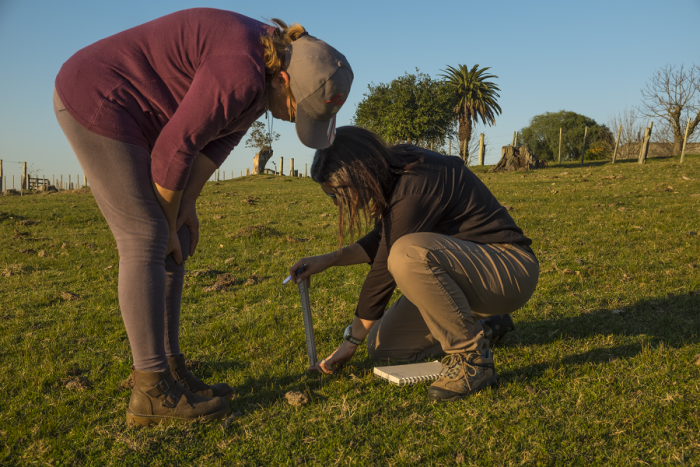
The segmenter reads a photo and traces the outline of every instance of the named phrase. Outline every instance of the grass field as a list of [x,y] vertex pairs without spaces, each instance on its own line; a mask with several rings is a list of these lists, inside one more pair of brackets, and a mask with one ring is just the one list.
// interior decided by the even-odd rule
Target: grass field
[[[202,237],[196,254],[189,262],[183,301],[181,343],[188,357],[202,363],[195,371],[208,382],[228,381],[238,392],[230,407],[240,414],[224,427],[220,423],[133,429],[124,424],[130,390],[118,386],[130,373],[130,350],[117,303],[118,257],[112,237],[90,193],[1,197],[0,211],[0,465],[480,465],[700,465],[700,292],[700,156],[693,156],[680,165],[677,160],[650,160],[644,167],[632,162],[557,166],[532,172],[495,175],[474,169],[533,241],[541,266],[540,286],[529,303],[513,315],[517,328],[494,351],[500,386],[451,404],[431,404],[424,385],[400,388],[375,379],[365,349],[337,376],[306,375],[306,349],[297,288],[281,284],[290,265],[299,257],[331,251],[337,243],[334,205],[311,180],[259,175],[206,185],[199,203]],[[324,357],[340,343],[343,328],[350,322],[367,265],[330,270],[314,278],[311,295],[319,354]],[[203,292],[222,273],[233,273],[237,283],[222,292]],[[311,401],[304,407],[291,407],[283,397],[289,390],[305,391]],[[79,375],[92,383],[86,390],[65,385]],[[63,299],[62,291],[78,295],[76,300]]]

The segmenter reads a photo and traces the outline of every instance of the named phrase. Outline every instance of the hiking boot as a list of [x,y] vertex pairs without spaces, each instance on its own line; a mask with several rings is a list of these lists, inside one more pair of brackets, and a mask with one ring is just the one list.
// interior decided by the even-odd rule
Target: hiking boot
[[480,320],[483,326],[485,336],[489,341],[489,347],[493,348],[496,343],[498,343],[505,334],[514,330],[515,328],[514,322],[509,314],[504,314],[502,315],[496,315]]
[[196,377],[187,367],[184,355],[180,354],[179,356],[168,358],[168,363],[173,376],[175,380],[194,393],[202,396],[211,397],[221,397],[228,401],[232,399],[235,394],[233,388],[224,383],[219,383],[212,385],[208,385]]
[[498,377],[495,371],[491,350],[487,349],[481,354],[475,352],[455,354],[445,357],[439,379],[434,382],[428,389],[429,398],[433,401],[453,401],[470,394],[475,393],[498,382]]
[[143,372],[133,369],[134,386],[127,411],[127,424],[132,426],[136,425],[143,426],[159,423],[169,423],[202,421],[224,419],[230,412],[230,408],[227,402],[221,398],[210,398],[195,394],[181,384],[175,381],[169,369],[159,372]]

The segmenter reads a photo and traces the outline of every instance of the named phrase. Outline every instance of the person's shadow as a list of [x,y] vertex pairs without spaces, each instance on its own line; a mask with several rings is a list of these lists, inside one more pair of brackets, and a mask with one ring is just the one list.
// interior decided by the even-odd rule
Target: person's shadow
[[661,343],[668,348],[678,348],[700,342],[700,293],[692,293],[657,299],[645,299],[620,309],[610,308],[602,308],[575,316],[557,318],[550,320],[527,320],[519,321],[516,314],[514,318],[516,325],[515,331],[505,335],[495,349],[521,346],[546,345],[562,339],[578,340],[594,336],[611,336],[615,339],[626,336],[644,336],[642,342],[620,345],[605,345],[603,341],[598,346],[587,351],[566,356],[560,360],[540,362],[506,371],[498,371],[503,380],[536,378],[552,366],[567,366],[585,364],[605,364],[616,360],[635,357],[649,347],[655,347]]

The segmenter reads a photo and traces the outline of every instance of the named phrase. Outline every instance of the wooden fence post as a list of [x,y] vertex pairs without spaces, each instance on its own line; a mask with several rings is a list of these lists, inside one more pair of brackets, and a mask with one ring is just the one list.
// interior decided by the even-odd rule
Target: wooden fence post
[[480,134],[479,151],[479,165],[482,166],[484,165],[484,134],[482,133]]
[[452,140],[450,139],[448,143],[448,147],[449,147],[448,151],[448,155],[451,155],[452,147]]
[[21,189],[25,189],[25,186],[27,182],[27,163],[25,162],[23,162],[22,171],[22,176],[21,185],[22,185]]
[[648,135],[645,142],[644,147],[642,161],[642,163],[645,163],[647,159],[650,143],[650,141],[653,129],[653,121],[651,121],[648,130],[649,130]]
[[651,122],[650,126],[645,129],[644,139],[643,139],[638,158],[638,163],[643,165],[646,161],[646,156],[651,135],[652,128],[653,126],[653,122]]
[[294,158],[291,158],[290,161],[290,176],[294,177]]
[[246,168],[246,176],[249,176],[250,174],[250,169],[248,168]]
[[689,116],[688,120],[685,133],[683,145],[681,154],[680,163],[682,164],[684,160],[684,158],[686,147],[687,140],[690,123],[691,120]]
[[280,157],[280,164],[279,175],[282,176],[283,176],[283,173],[284,161],[283,157]]
[[304,175],[305,178],[308,177],[308,164],[305,164],[305,168]]
[[612,157],[612,163],[613,165],[616,161],[616,154],[618,149],[619,143],[620,138],[622,129],[623,127],[621,123],[619,130],[618,131],[614,151]]
[[58,189],[63,190],[63,178],[61,173],[60,178],[60,188]]
[[0,159],[0,195],[3,191],[3,168],[2,159]]
[[513,137],[513,139],[512,146],[515,147],[517,143],[517,131],[515,131]]
[[559,143],[558,158],[558,165],[562,164],[561,163],[561,156],[562,138],[562,127],[560,127]]
[[583,143],[581,153],[581,160],[580,165],[583,166],[586,146],[587,130],[587,125],[585,128]]

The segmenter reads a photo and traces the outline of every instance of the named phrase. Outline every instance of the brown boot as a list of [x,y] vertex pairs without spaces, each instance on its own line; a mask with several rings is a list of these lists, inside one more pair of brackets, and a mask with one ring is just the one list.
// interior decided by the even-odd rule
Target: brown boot
[[429,398],[433,401],[455,401],[467,395],[475,393],[498,382],[498,376],[495,370],[491,352],[488,348],[482,353],[468,352],[451,355],[445,358],[439,379],[428,388]]
[[168,363],[171,371],[175,379],[192,392],[196,394],[208,397],[221,397],[227,400],[231,400],[234,395],[234,390],[228,385],[224,383],[219,383],[212,385],[207,385],[196,377],[187,367],[184,355],[180,354],[179,356],[168,358]]
[[169,370],[158,372],[143,372],[133,369],[134,386],[127,412],[127,424],[145,426],[156,423],[168,423],[213,420],[224,419],[230,412],[230,408],[225,399],[204,397],[193,393],[175,380]]

